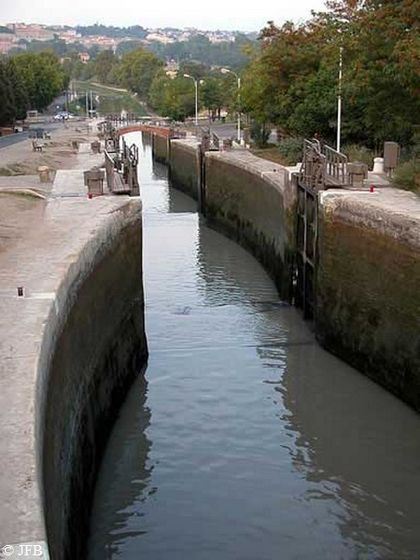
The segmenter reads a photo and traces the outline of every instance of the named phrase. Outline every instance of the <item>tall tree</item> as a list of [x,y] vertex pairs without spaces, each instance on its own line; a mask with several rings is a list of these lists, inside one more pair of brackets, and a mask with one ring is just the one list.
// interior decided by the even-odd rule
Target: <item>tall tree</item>
[[0,125],[2,126],[11,124],[15,118],[16,110],[14,101],[13,86],[10,79],[7,66],[7,61],[0,59]]
[[109,82],[109,78],[114,67],[117,63],[117,58],[111,50],[107,50],[100,52],[95,61],[95,73],[97,77],[100,82],[105,84]]
[[245,75],[243,95],[246,108],[260,122],[270,122],[291,132],[310,136],[317,132],[333,142],[336,132],[336,106],[339,47],[343,48],[344,72],[342,88],[343,106],[342,137],[344,141],[363,142],[373,147],[390,138],[404,144],[409,144],[418,123],[420,111],[419,97],[420,67],[419,0],[331,0],[327,5],[327,11],[315,14],[310,20],[298,26],[288,23],[279,28],[271,22],[261,31],[259,48],[255,50]]
[[140,48],[123,56],[119,68],[119,74],[122,85],[127,88],[137,93],[141,99],[147,100],[149,95],[149,91],[153,80],[159,69],[163,66],[163,62],[155,55],[145,49]]

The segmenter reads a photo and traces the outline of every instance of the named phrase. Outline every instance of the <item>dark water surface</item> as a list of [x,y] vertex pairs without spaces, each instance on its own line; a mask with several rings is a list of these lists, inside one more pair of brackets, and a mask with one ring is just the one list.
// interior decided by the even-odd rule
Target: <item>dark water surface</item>
[[[192,200],[168,186],[163,166],[152,167],[150,147],[141,147],[141,191],[144,207],[144,278],[146,301],[146,324],[150,355],[145,381],[140,378],[131,391],[113,430],[98,480],[92,517],[89,559],[158,560],[420,559],[420,417],[391,395],[319,347],[297,311],[280,303],[273,284],[259,264],[244,249],[205,226]],[[128,140],[140,142],[140,135],[131,134]]]

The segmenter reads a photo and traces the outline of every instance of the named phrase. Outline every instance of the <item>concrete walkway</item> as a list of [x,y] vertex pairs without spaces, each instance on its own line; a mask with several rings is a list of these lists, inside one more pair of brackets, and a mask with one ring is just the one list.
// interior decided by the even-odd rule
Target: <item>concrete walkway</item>
[[[75,281],[82,268],[88,266],[86,247],[92,255],[105,243],[107,236],[117,222],[125,219],[122,214],[137,214],[140,222],[141,203],[139,198],[105,196],[88,199],[82,171],[103,163],[103,155],[94,155],[84,148],[78,156],[76,169],[58,171],[43,213],[19,241],[0,253],[0,504],[0,547],[17,543],[40,543],[44,547],[46,539],[41,499],[42,483],[40,468],[40,457],[43,426],[37,422],[45,399],[47,387],[46,380],[39,377],[43,366],[52,356],[42,356],[42,349],[50,329],[51,312],[57,316],[64,313],[71,304],[66,298],[66,286],[70,280]],[[18,297],[18,286],[23,288],[24,296]],[[9,558],[18,558],[16,546],[14,553]],[[44,557],[34,554],[34,558],[47,558],[46,552]]]

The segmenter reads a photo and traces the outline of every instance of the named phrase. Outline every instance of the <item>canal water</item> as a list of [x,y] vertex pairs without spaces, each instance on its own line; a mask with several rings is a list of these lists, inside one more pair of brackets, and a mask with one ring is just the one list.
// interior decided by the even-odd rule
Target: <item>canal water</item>
[[95,490],[88,559],[161,560],[418,559],[420,555],[420,417],[396,398],[318,346],[298,311],[280,302],[273,284],[259,264],[242,248],[206,226],[193,201],[168,185],[165,168],[152,163],[150,146],[141,144],[141,134],[130,134],[127,139],[140,145],[141,164],[140,179],[144,210],[144,280],[146,304],[146,325],[150,356],[145,378],[139,378],[130,392],[110,438]]

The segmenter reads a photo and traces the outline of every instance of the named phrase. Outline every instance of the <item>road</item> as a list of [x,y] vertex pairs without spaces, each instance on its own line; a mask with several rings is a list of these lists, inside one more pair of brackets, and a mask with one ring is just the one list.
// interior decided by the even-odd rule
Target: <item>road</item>
[[[2,137],[0,135],[0,149],[6,147],[27,139],[29,135],[29,131],[25,131],[21,133],[17,133]],[[66,95],[63,94],[54,99],[43,114],[45,116],[46,120],[50,118],[59,110],[64,108],[66,101]],[[34,124],[29,126],[30,129],[38,128],[42,128],[45,130],[53,130],[63,126],[63,122],[47,122]]]
[[[14,144],[27,139],[29,135],[29,131],[24,131],[24,132],[12,134],[6,136],[0,137],[0,149]],[[38,128],[42,128],[45,130],[53,130],[63,126],[62,122],[48,122],[44,123],[34,124],[30,126],[30,129]]]

